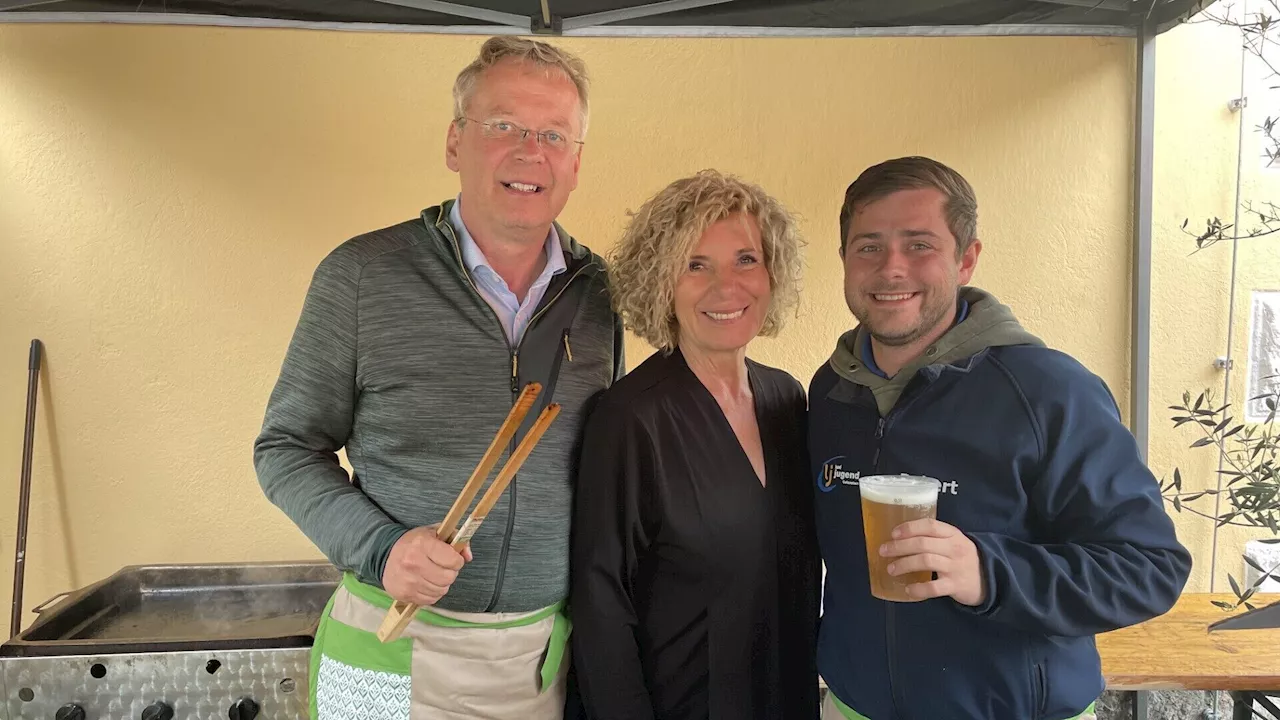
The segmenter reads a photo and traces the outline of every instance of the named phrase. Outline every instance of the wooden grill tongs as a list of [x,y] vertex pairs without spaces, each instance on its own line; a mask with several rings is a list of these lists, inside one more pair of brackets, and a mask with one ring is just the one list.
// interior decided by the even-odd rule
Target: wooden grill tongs
[[[534,382],[526,385],[474,471],[460,492],[445,518],[436,530],[436,536],[458,551],[468,542],[485,519],[509,483],[559,412],[560,406],[555,403],[549,404],[541,413],[461,527],[454,533],[459,521],[510,441],[524,420],[542,389],[539,383]],[[377,637],[384,643],[397,639],[412,620],[419,607],[409,603],[394,601],[377,632]]]

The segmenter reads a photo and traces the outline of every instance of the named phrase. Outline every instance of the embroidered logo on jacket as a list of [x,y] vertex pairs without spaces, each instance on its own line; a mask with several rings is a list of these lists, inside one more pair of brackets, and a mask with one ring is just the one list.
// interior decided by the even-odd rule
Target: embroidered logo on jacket
[[857,471],[845,471],[841,462],[845,456],[836,456],[824,462],[816,479],[818,489],[823,492],[830,492],[835,489],[837,484],[856,486],[861,473]]

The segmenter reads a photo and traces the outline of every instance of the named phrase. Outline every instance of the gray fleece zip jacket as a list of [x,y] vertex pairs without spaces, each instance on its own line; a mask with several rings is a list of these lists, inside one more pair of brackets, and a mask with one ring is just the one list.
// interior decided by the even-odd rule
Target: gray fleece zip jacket
[[[603,261],[557,226],[568,270],[554,277],[517,348],[512,349],[492,308],[482,299],[463,263],[456,233],[448,221],[453,199],[423,211],[419,218],[352,238],[331,252],[316,269],[253,449],[255,467],[264,492],[338,568],[353,571],[361,581],[378,586],[392,545],[411,528],[441,522],[526,383],[540,382],[544,391],[494,470],[493,477],[545,405],[558,401],[562,410],[471,541],[474,560],[463,568],[439,608],[465,612],[520,612],[542,608],[567,598],[569,583],[569,539],[574,475],[581,425],[594,398],[624,372],[622,327],[611,307]],[[350,479],[338,462],[336,452],[344,447],[354,474]]]

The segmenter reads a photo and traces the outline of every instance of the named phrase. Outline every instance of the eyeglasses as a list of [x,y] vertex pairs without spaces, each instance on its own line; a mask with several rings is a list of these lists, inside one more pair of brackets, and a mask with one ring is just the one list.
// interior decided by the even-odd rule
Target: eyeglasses
[[530,134],[534,135],[537,143],[547,152],[561,154],[584,144],[581,140],[572,140],[562,132],[555,130],[534,131],[507,120],[480,121],[464,116],[457,119],[476,123],[482,127],[482,135],[487,139],[507,143],[522,143]]

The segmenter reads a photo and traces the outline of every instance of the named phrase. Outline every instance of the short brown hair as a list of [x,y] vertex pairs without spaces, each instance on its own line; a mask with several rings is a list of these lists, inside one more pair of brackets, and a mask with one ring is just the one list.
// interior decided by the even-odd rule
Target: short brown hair
[[547,43],[513,36],[496,36],[487,40],[482,46],[476,59],[461,71],[455,81],[453,92],[455,121],[463,118],[480,76],[486,70],[504,59],[529,63],[549,72],[561,72],[575,84],[579,98],[581,134],[585,139],[589,117],[588,103],[589,79],[585,63],[573,54]]
[[798,305],[803,243],[795,219],[783,206],[760,187],[714,170],[704,170],[693,176],[677,180],[653,196],[634,213],[623,235],[609,256],[609,275],[614,306],[626,327],[659,350],[670,351],[676,347],[679,329],[675,318],[674,297],[676,284],[701,236],[711,224],[741,211],[754,219],[759,228],[764,259],[771,283],[771,300],[760,335],[773,336],[781,329],[785,313]]
[[889,160],[866,169],[847,188],[839,217],[840,229],[840,252],[844,252],[852,216],[861,206],[902,190],[929,188],[939,190],[945,197],[944,210],[948,227],[956,240],[958,258],[977,238],[977,201],[972,187],[962,175],[944,164],[926,157],[913,156]]

